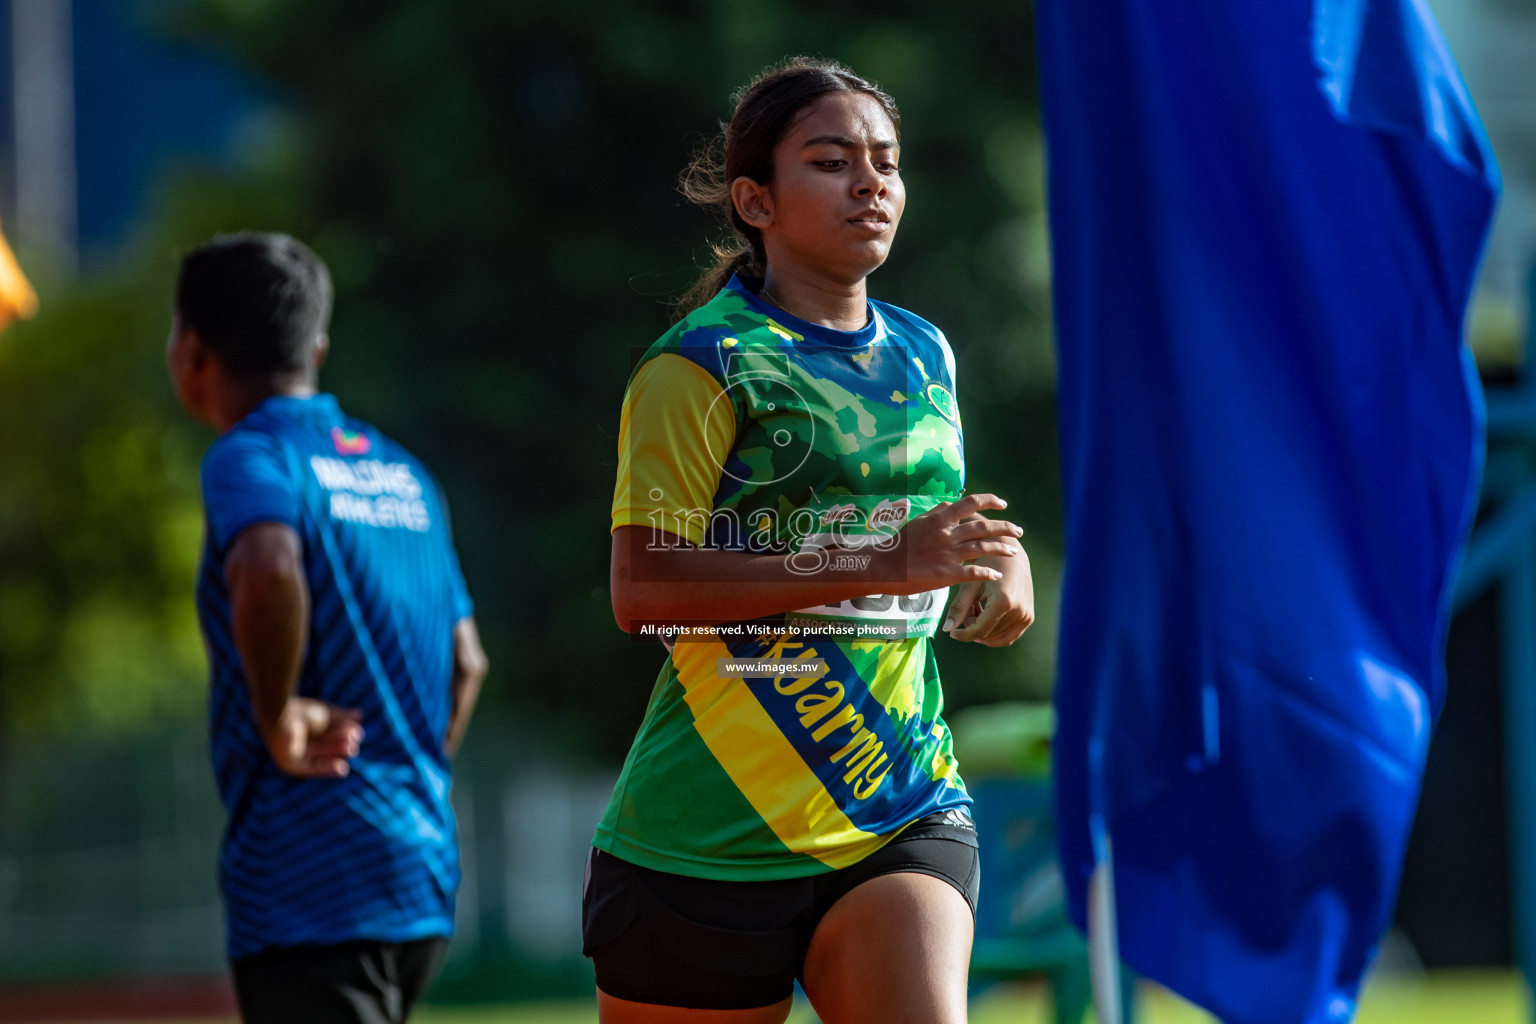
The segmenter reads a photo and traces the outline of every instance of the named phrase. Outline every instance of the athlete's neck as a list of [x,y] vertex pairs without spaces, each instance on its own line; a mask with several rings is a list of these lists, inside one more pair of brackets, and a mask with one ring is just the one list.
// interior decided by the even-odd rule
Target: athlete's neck
[[854,283],[833,282],[818,276],[796,272],[795,268],[779,270],[769,265],[759,297],[801,320],[842,331],[849,332],[860,330],[868,322],[868,303],[865,279],[861,277]]
[[225,377],[213,395],[212,412],[213,424],[220,434],[225,433],[267,399],[279,396],[307,398],[318,394],[317,379],[310,373],[297,373],[258,378]]

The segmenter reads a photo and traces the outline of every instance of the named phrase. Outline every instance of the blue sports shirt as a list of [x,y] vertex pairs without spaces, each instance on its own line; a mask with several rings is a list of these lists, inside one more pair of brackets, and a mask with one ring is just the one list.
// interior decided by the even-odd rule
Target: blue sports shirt
[[[449,800],[449,763],[443,743],[451,712],[452,630],[473,611],[451,541],[445,506],[434,480],[419,460],[368,424],[344,416],[333,396],[268,398],[211,446],[201,465],[207,530],[196,603],[212,670],[209,715],[212,761],[229,819],[219,862],[231,961],[274,947],[366,939],[395,942],[452,933],[454,899],[460,876],[455,821]],[[360,712],[365,736],[349,775],[341,779],[298,779],[278,771],[258,733],[241,661],[234,645],[223,559],[242,529],[260,522],[283,523],[298,532],[311,600],[310,634],[296,693]]]

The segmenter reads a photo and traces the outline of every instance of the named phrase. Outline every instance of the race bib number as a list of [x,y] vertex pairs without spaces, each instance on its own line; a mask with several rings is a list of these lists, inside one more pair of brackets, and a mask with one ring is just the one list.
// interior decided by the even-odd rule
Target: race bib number
[[[901,529],[911,517],[921,514],[941,499],[929,497],[878,498],[871,496],[851,496],[843,501],[800,512],[813,526],[800,539],[789,564],[809,579],[821,571],[865,570],[876,552],[899,549]],[[934,636],[947,606],[948,587],[914,594],[873,594],[786,613],[786,625],[808,634],[826,635],[838,640],[895,640]]]

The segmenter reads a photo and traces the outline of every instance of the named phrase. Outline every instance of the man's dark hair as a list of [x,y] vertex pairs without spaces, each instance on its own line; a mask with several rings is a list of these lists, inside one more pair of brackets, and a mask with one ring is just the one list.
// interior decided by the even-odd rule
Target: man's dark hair
[[325,265],[307,246],[284,234],[246,232],[219,236],[185,254],[177,280],[175,305],[183,325],[194,330],[228,372],[256,376],[303,371],[318,339],[327,329],[332,303],[331,279]]

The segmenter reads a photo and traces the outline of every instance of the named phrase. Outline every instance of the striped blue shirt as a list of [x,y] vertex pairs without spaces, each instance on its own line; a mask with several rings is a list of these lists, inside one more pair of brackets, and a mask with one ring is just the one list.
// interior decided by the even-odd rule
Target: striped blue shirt
[[[450,713],[454,625],[473,611],[451,541],[444,503],[430,472],[408,452],[367,424],[345,417],[332,396],[269,398],[211,446],[201,466],[207,533],[196,603],[212,670],[209,719],[213,767],[229,819],[220,859],[220,877],[227,913],[228,956],[235,961],[272,947],[366,939],[395,942],[451,933],[459,864],[444,739]],[[365,738],[344,779],[298,779],[279,772],[256,730],[247,684],[233,640],[223,558],[242,529],[260,522],[285,523],[299,534],[311,601],[310,634],[296,693],[360,711]]]

